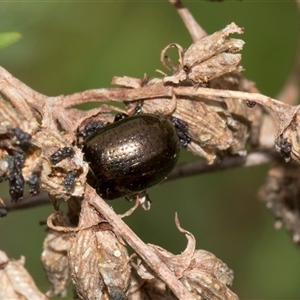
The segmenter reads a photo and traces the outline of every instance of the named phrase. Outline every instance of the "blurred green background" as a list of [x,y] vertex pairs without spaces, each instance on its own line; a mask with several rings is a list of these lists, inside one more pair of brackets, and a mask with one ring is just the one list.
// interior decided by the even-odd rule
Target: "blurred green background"
[[[163,69],[159,61],[160,51],[169,43],[176,42],[185,47],[190,46],[191,40],[181,20],[172,6],[166,1],[113,1],[109,2],[95,1],[68,2],[20,1],[18,2],[0,2],[0,31],[19,31],[23,37],[19,42],[0,51],[0,64],[15,76],[34,89],[49,96],[72,93],[94,88],[109,87],[113,75],[141,77],[146,73],[150,76],[156,76],[155,69]],[[242,299],[300,299],[300,249],[294,245],[285,230],[275,231],[273,227],[274,221],[256,195],[259,187],[263,184],[269,166],[236,169],[173,181],[150,189],[149,194],[154,203],[150,211],[137,210],[134,215],[125,220],[144,241],[159,245],[179,254],[185,248],[186,240],[175,228],[174,215],[178,212],[182,227],[193,233],[197,240],[197,248],[209,250],[229,265],[236,272],[232,290]],[[224,3],[200,1],[186,1],[186,5],[207,32],[211,33],[224,27],[231,22],[245,28],[245,33],[241,38],[246,42],[243,52],[242,66],[246,69],[244,75],[255,82],[263,94],[275,97],[280,90],[291,68],[295,56],[299,31],[299,17],[296,4],[292,1],[229,1]],[[53,210],[50,205],[11,213],[6,218],[0,219],[0,248],[13,258],[19,258],[21,254],[26,256],[26,266],[43,292],[49,288],[40,263],[40,257],[45,231],[44,227],[39,226],[39,221],[44,220]],[[110,203],[120,213],[132,206],[125,201],[118,200]],[[189,161],[199,159],[182,150],[181,161]],[[1,197],[7,197],[7,188],[1,185]]]

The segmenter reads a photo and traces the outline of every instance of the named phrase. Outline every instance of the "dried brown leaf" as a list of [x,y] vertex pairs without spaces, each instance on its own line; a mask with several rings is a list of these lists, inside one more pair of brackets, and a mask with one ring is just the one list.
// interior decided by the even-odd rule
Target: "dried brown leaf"
[[[193,235],[189,232],[180,227],[179,221],[176,214],[175,222],[177,227],[180,232],[184,233],[188,241],[186,248],[180,255],[175,255],[160,247],[156,245],[148,244],[148,245],[156,254],[161,260],[175,275],[178,278],[182,277],[182,275],[189,266],[195,251],[196,241]],[[140,271],[138,268],[138,272]]]
[[243,34],[244,30],[236,25],[235,23],[231,23],[223,29],[205,37],[194,43],[188,48],[184,54],[183,65],[190,68],[218,54],[226,52],[229,53],[234,53],[239,51],[242,49],[244,42],[238,39],[227,39],[228,35],[236,33],[239,34]]
[[80,229],[80,230],[89,228],[104,222],[104,223],[108,222],[94,209],[94,207],[90,205],[89,200],[87,195],[81,202],[81,209],[79,221],[78,226],[76,230]]

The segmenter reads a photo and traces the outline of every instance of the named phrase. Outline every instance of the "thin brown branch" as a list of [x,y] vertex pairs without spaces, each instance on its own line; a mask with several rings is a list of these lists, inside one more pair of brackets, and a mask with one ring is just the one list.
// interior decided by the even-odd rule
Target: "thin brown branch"
[[48,97],[39,93],[32,89],[22,82],[13,76],[6,70],[2,67],[0,67],[0,91],[7,96],[16,108],[24,115],[28,117],[32,117],[33,115],[31,111],[27,105],[30,105],[39,111],[42,110],[43,105]]
[[277,152],[265,151],[257,151],[250,153],[246,156],[233,156],[224,158],[218,163],[210,165],[204,160],[200,160],[195,162],[183,163],[177,165],[172,172],[168,177],[166,181],[178,179],[212,172],[226,170],[239,167],[250,167],[264,164],[272,162],[274,158],[279,156]]
[[271,108],[276,115],[281,118],[283,115],[283,109],[292,107],[289,105],[264,95],[256,93],[250,93],[238,91],[212,89],[210,88],[196,88],[192,86],[172,88],[171,86],[165,86],[161,83],[146,86],[141,88],[133,89],[124,88],[112,89],[102,89],[88,90],[83,92],[70,95],[64,97],[63,100],[65,108],[80,104],[89,102],[110,101],[117,101],[119,102],[161,98],[171,98],[174,92],[177,96],[198,97],[203,97],[217,101],[223,101],[224,98],[240,99],[246,101],[256,102],[267,107]]
[[300,36],[299,34],[298,41],[298,45],[295,60],[294,65],[282,89],[276,98],[280,101],[291,105],[296,105],[299,97],[299,87],[300,65]]
[[298,104],[297,103],[299,96],[299,84],[300,64],[300,42],[299,45],[297,52],[297,56],[294,67],[293,68],[286,81],[285,84],[280,92],[277,97],[279,101],[292,105]]
[[179,299],[192,300],[196,300],[187,290],[184,286],[171,271],[171,270],[167,268],[154,252],[144,243],[138,237],[122,220],[107,204],[106,202],[102,200],[90,186],[87,186],[86,195],[89,199],[89,203],[114,227],[114,229],[136,252],[147,264],[154,272],[160,276],[160,279],[162,279]]
[[51,204],[50,200],[49,199],[48,193],[44,192],[41,192],[39,195],[35,196],[30,196],[32,195],[26,196],[25,196],[23,200],[19,202],[12,202],[9,200],[8,199],[4,200],[5,205],[5,209],[8,211],[23,209],[31,208],[34,207],[47,204]]
[[261,94],[255,93],[250,93],[238,91],[224,90],[213,89],[207,88],[190,89],[189,87],[178,87],[173,89],[174,93],[178,96],[188,95],[191,97],[202,97],[216,101],[218,100],[218,98],[222,101],[227,98],[236,99],[240,99],[246,101],[256,102],[271,109],[276,116],[279,120],[279,121],[283,122],[290,117],[291,111],[294,107],[290,105],[281,102],[277,100]]
[[70,107],[84,103],[92,102],[107,101],[113,101],[122,102],[140,100],[146,99],[150,99],[162,97],[172,97],[172,87],[161,84],[157,84],[153,85],[149,85],[141,88],[132,89],[124,88],[107,88],[90,90],[65,96],[63,100],[65,109],[66,108]]
[[195,42],[201,39],[207,35],[207,34],[198,23],[190,12],[183,4],[180,0],[169,0],[169,1],[176,9],[181,18],[189,32],[191,36],[193,41]]

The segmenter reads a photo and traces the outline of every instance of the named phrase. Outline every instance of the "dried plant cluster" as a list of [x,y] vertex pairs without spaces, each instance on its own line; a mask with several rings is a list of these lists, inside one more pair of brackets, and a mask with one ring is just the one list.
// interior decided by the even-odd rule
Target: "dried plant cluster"
[[[96,89],[65,96],[48,97],[33,90],[8,73],[5,69],[0,68],[0,89],[4,97],[0,98],[0,178],[8,181],[12,200],[16,202],[23,198],[24,183],[29,185],[31,195],[37,195],[41,189],[48,194],[56,212],[48,218],[49,232],[43,244],[42,262],[51,286],[45,295],[40,292],[23,266],[25,260],[15,261],[9,259],[0,251],[0,299],[46,299],[55,295],[65,296],[70,279],[74,282],[77,296],[82,299],[179,299],[233,300],[238,298],[229,288],[233,280],[233,271],[211,253],[195,248],[195,239],[192,234],[181,228],[176,217],[177,229],[186,236],[188,242],[185,251],[179,255],[175,255],[156,245],[146,245],[136,236],[85,181],[89,168],[77,143],[77,132],[93,119],[107,123],[113,122],[113,112],[120,112],[132,115],[136,107],[142,102],[142,112],[179,118],[186,123],[191,142],[186,147],[192,153],[205,159],[205,164],[178,167],[184,176],[203,172],[202,168],[212,170],[239,165],[248,165],[276,160],[261,191],[262,198],[277,220],[277,224],[284,224],[293,234],[295,243],[300,241],[299,222],[299,170],[300,154],[298,130],[299,107],[275,100],[260,94],[253,83],[242,76],[241,53],[244,42],[229,35],[243,33],[243,29],[232,23],[221,30],[207,36],[180,1],[172,0],[195,42],[185,50],[178,44],[169,44],[161,53],[161,63],[172,71],[172,75],[150,79],[146,78],[116,77],[111,81],[119,88]],[[176,66],[168,60],[167,52],[172,46],[178,50],[179,62]],[[88,102],[99,102],[99,107],[88,111],[77,110],[74,106]],[[61,199],[67,201],[69,210],[65,213],[59,211],[57,203]],[[110,101],[125,103],[125,109],[100,103]],[[136,254],[129,256],[125,245],[130,245]],[[275,148],[283,158],[278,158]]]

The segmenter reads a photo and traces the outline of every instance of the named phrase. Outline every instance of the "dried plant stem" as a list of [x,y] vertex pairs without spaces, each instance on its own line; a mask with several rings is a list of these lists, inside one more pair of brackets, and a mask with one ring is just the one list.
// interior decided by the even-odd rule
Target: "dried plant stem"
[[162,84],[156,84],[134,89],[123,88],[113,89],[102,89],[88,90],[83,92],[70,95],[64,97],[63,102],[65,108],[84,103],[91,102],[114,101],[122,102],[161,98],[171,98],[174,94],[178,97],[182,96],[193,97],[203,97],[217,101],[223,101],[224,98],[240,99],[246,101],[253,101],[270,108],[275,114],[279,118],[285,117],[284,110],[289,114],[292,106],[258,93],[250,93],[238,91],[213,89],[209,88],[197,88],[192,86],[172,88],[171,86],[165,86]]
[[176,9],[182,20],[189,32],[194,42],[199,40],[207,35],[207,34],[198,23],[190,12],[183,4],[180,0],[169,0],[169,1]]
[[44,103],[48,97],[35,91],[13,76],[6,70],[0,66],[0,91],[8,97],[13,104],[20,112],[22,114],[28,117],[33,117],[32,112],[28,106],[29,104],[37,110],[41,111]]
[[179,299],[192,300],[196,300],[187,290],[184,286],[178,279],[163,263],[157,256],[146,244],[142,242],[139,238],[105,202],[97,195],[94,189],[87,185],[86,196],[90,198],[89,202],[109,223],[113,226],[115,231],[125,240],[156,274],[160,276],[160,279],[162,279]]
[[[277,97],[278,100],[285,103],[292,105],[296,105],[299,95],[299,87],[300,65],[300,36],[299,34],[298,41],[298,46],[296,55],[293,68],[292,68],[288,77],[287,78],[285,83]],[[300,7],[299,1],[298,3],[298,7]]]
[[194,162],[185,163],[179,164],[176,167],[168,177],[166,181],[168,181],[206,173],[217,171],[227,170],[232,168],[241,167],[249,167],[269,163],[274,160],[275,157],[279,157],[279,154],[277,152],[265,151],[257,151],[250,153],[246,156],[236,156],[226,157],[219,163],[210,165],[205,161],[201,160]]
[[15,203],[13,203],[9,200],[4,200],[5,205],[5,209],[8,211],[15,210],[30,208],[38,206],[47,204],[51,204],[49,197],[47,192],[41,192],[39,195],[35,196],[30,196],[32,195],[26,196],[25,196],[23,200],[19,202]]
[[146,99],[150,99],[164,97],[172,97],[173,93],[172,91],[172,87],[161,84],[156,84],[154,85],[150,85],[140,88],[133,89],[123,88],[107,88],[90,90],[65,96],[63,100],[65,108],[71,107],[76,105],[89,102],[110,101],[116,101],[121,102],[141,100]]
[[238,91],[224,90],[213,89],[207,88],[194,88],[192,89],[188,87],[178,87],[173,89],[174,93],[178,96],[188,95],[191,97],[202,97],[216,101],[219,99],[223,101],[222,99],[228,98],[235,99],[239,99],[245,101],[249,101],[256,102],[271,109],[278,119],[279,121],[283,122],[290,117],[291,112],[295,109],[295,107],[271,98],[267,96],[261,94],[255,93],[250,93]]
[[[171,98],[174,94],[177,96],[202,97],[216,101],[220,98],[220,101],[225,98],[240,99],[246,101],[253,101],[270,108],[281,122],[287,119],[294,107],[271,98],[257,93],[251,93],[227,90],[220,90],[208,88],[198,88],[191,86],[174,88],[170,86],[164,86],[163,83],[150,85],[135,89],[121,88],[107,88],[90,90],[65,96],[53,97],[48,97],[35,91],[14,77],[3,68],[0,67],[0,91],[11,99],[12,103],[20,109],[20,111],[27,112],[28,108],[27,103],[39,111],[41,111],[44,104],[48,101],[49,104],[56,105],[60,104],[61,108],[69,108],[83,103],[92,102],[115,101],[119,102],[151,99],[160,98]],[[24,115],[33,115],[29,109],[29,113],[24,113]]]

